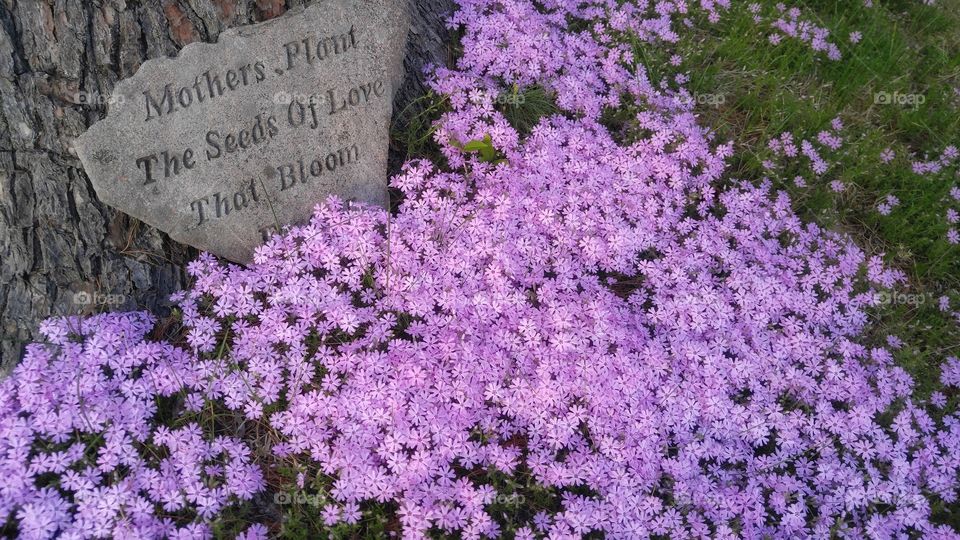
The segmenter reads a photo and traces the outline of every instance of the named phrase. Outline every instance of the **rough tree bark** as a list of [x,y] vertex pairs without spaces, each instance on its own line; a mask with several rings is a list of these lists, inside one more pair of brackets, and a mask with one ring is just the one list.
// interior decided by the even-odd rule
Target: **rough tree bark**
[[[151,228],[100,203],[71,148],[72,140],[107,112],[104,100],[118,80],[131,76],[147,58],[175,55],[187,42],[214,41],[223,29],[277,17],[290,8],[325,0],[0,0],[0,366],[8,367],[21,356],[23,345],[35,336],[38,323],[47,316],[77,313],[76,292],[88,292],[123,300],[110,309],[146,309],[163,313],[170,293],[186,285],[183,265],[196,254]],[[452,0],[409,0],[412,24],[406,60],[407,80],[397,99],[398,108],[422,92],[422,71],[425,64],[449,61],[449,37],[442,21],[453,9]]]

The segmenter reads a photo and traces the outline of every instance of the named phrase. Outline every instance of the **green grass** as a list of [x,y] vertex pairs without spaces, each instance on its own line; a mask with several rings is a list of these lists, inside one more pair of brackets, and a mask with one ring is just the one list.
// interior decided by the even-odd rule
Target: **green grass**
[[[960,98],[953,89],[960,88],[960,0],[948,0],[929,7],[913,1],[876,2],[874,9],[863,9],[860,0],[838,2],[818,1],[796,3],[810,21],[831,31],[831,41],[840,47],[844,58],[833,62],[804,43],[787,38],[778,46],[768,44],[766,26],[757,26],[744,5],[733,8],[717,26],[701,21],[675,45],[685,61],[681,68],[691,76],[687,87],[696,95],[722,95],[722,103],[701,103],[696,106],[703,123],[715,130],[720,141],[732,141],[736,147],[730,170],[731,178],[755,181],[767,178],[792,196],[796,212],[805,219],[850,235],[869,254],[883,253],[887,262],[907,274],[909,282],[896,290],[923,299],[922,303],[893,303],[875,312],[869,339],[879,345],[891,333],[906,342],[896,359],[917,378],[921,396],[937,389],[938,366],[946,356],[960,354],[960,334],[955,320],[937,308],[936,299],[945,294],[960,303],[960,249],[946,241],[949,188],[958,185],[955,166],[934,175],[920,176],[911,171],[912,160],[938,156],[947,145],[960,145]],[[766,143],[786,131],[811,141],[838,116],[844,121],[844,144],[837,152],[820,152],[832,167],[818,178],[810,172],[808,159],[775,159],[780,166],[772,172],[763,168],[762,161],[775,158]],[[922,95],[924,103],[913,106],[876,103],[878,92]],[[643,60],[662,62],[671,52],[634,44]],[[902,201],[889,216],[879,215],[875,206],[890,193]],[[878,158],[885,148],[892,148],[898,157],[887,165]],[[772,3],[763,5],[761,13],[767,20],[778,15]],[[841,194],[830,189],[831,180],[841,180],[847,187]],[[863,39],[855,46],[847,38],[852,31],[862,32]],[[797,174],[806,178],[807,186],[799,189],[792,181]]]

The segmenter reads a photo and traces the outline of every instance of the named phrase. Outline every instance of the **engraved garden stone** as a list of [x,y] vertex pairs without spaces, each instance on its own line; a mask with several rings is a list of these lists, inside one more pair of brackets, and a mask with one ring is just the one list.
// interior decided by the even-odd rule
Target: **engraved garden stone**
[[329,0],[269,21],[223,32],[216,44],[192,43],[183,48],[178,57],[154,59],[144,63],[134,77],[121,81],[114,90],[108,115],[76,140],[75,149],[101,200],[169,234],[173,239],[241,263],[249,262],[265,235],[279,226],[308,220],[314,206],[332,193],[346,199],[381,205],[387,202],[386,176],[389,129],[394,92],[402,82],[404,45],[407,33],[406,3],[399,0]]

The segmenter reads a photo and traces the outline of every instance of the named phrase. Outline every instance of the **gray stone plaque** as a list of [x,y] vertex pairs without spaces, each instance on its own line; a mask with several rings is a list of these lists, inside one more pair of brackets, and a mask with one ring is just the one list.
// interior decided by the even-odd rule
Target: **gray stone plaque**
[[111,98],[109,114],[76,140],[75,149],[101,200],[169,234],[173,239],[243,264],[251,261],[254,249],[277,227],[307,220],[316,204],[333,192],[345,199],[383,205],[387,202],[386,176],[389,129],[394,92],[401,84],[408,23],[405,0],[328,0],[269,21],[223,32],[216,44],[192,43],[183,48],[178,57],[147,60],[135,75],[118,83]]

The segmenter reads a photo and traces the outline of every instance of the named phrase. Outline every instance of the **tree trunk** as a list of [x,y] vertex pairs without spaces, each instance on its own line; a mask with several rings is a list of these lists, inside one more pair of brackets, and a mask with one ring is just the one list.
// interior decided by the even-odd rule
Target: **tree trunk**
[[[196,253],[191,249],[175,243],[162,233],[100,203],[71,148],[72,140],[106,113],[106,100],[118,80],[131,76],[149,58],[172,55],[192,41],[215,41],[222,30],[276,17],[288,10],[317,0],[0,0],[0,254],[0,365],[7,368],[20,358],[24,344],[34,338],[39,322],[48,316],[78,313],[78,298],[106,302],[111,310],[146,309],[162,314],[167,307],[170,293],[186,285],[183,267]],[[407,79],[397,96],[397,110],[422,92],[422,69],[428,63],[447,63],[449,35],[442,22],[453,9],[452,0],[410,0],[412,24],[406,59]],[[104,309],[87,303],[86,311]]]

